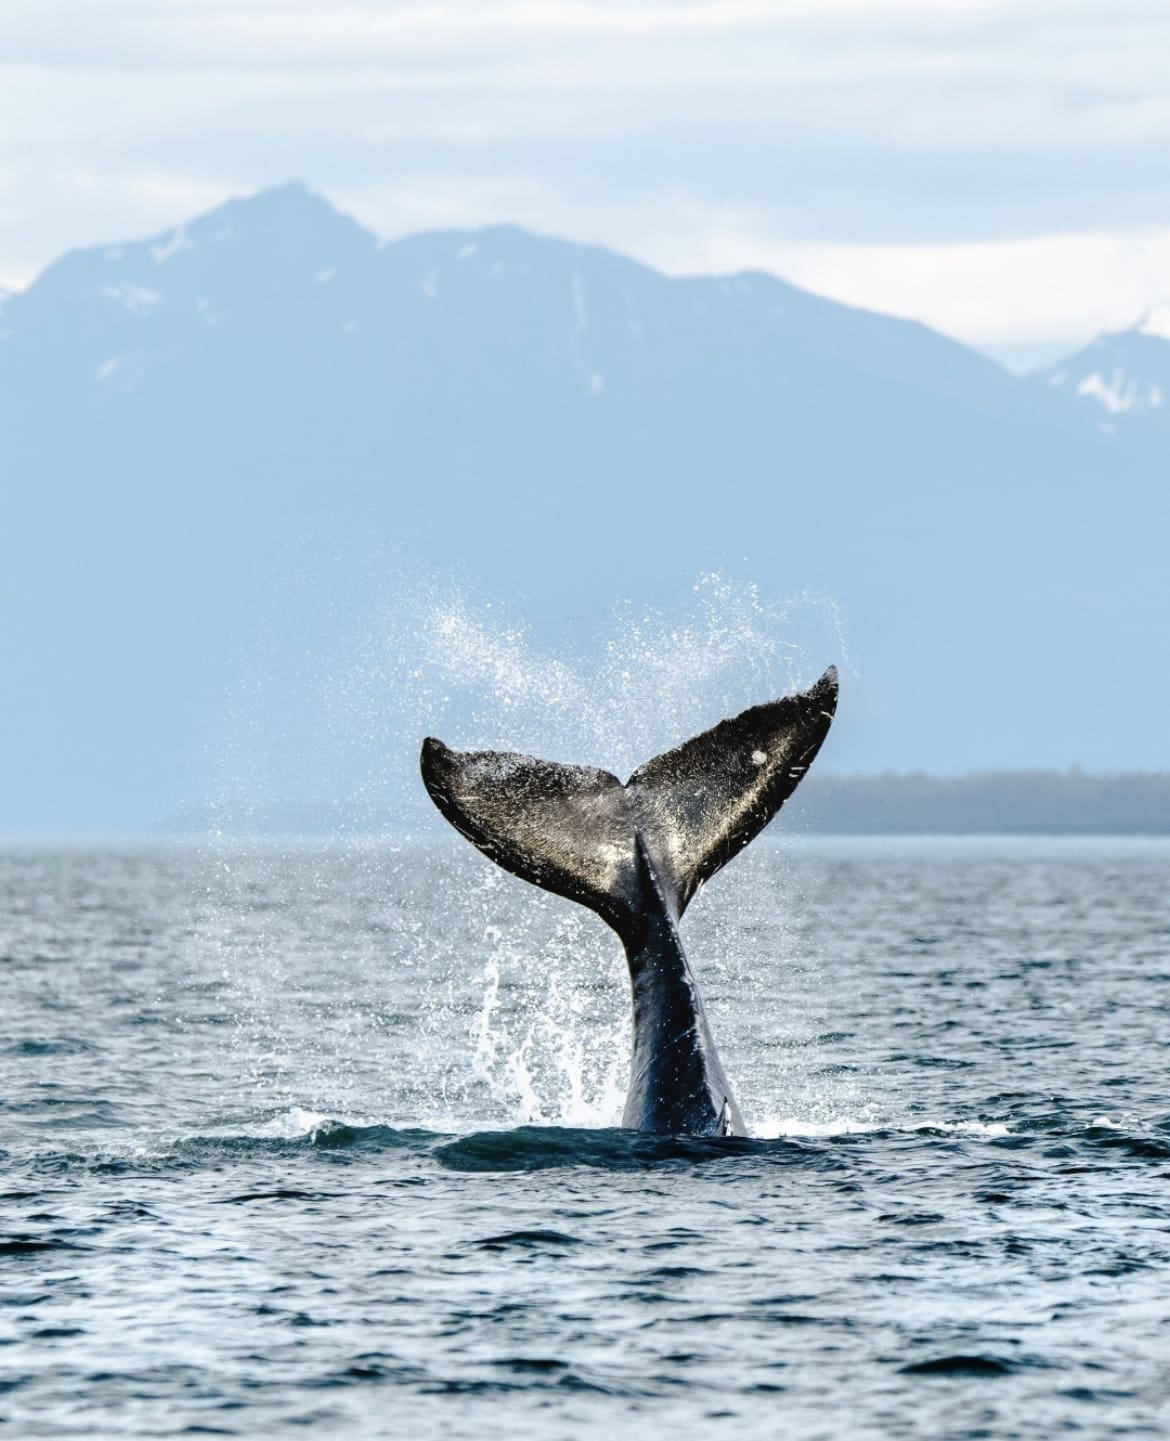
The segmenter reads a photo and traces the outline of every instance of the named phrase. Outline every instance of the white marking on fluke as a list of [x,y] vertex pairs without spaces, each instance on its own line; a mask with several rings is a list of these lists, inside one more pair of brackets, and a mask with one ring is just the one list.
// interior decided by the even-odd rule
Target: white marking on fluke
[[751,759],[753,764],[758,767],[764,764],[767,758],[766,752],[757,749],[752,752]]

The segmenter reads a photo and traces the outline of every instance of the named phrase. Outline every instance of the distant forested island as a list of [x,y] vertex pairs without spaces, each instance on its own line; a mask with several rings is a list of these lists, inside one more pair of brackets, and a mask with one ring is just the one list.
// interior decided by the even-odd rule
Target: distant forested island
[[[1170,773],[1087,774],[1075,771],[1018,771],[977,773],[954,777],[893,773],[870,776],[810,776],[785,809],[787,828],[827,834],[911,834],[1170,835]],[[401,812],[328,803],[301,802],[252,807],[245,811],[201,809],[171,818],[159,828],[169,836],[207,834],[314,837],[395,834],[404,830]]]
[[914,833],[979,834],[1170,834],[1170,773],[1131,773],[1096,775],[1071,770],[975,773],[956,777],[890,773],[873,776],[811,776],[789,804],[793,820],[798,818],[809,830],[841,834]]

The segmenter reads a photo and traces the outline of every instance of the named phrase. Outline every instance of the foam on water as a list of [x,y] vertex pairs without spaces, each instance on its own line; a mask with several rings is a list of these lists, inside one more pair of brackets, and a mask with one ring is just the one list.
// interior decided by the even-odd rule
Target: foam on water
[[762,1139],[789,1137],[824,1138],[901,1131],[906,1133],[952,1134],[977,1138],[996,1139],[1010,1134],[1007,1125],[1001,1122],[955,1121],[934,1120],[896,1123],[877,1121],[867,1118],[844,1117],[827,1121],[809,1121],[796,1116],[782,1119],[757,1122],[753,1134]]

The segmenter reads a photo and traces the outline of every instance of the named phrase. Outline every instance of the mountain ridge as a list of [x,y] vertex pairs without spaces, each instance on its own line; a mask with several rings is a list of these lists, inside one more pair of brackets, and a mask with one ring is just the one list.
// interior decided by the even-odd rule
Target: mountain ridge
[[[327,222],[336,241],[351,246],[348,258],[371,259],[387,251],[429,251],[449,244],[456,255],[497,239],[556,248],[568,255],[602,257],[671,284],[773,286],[781,295],[836,308],[862,324],[867,317],[885,327],[900,327],[906,335],[933,337],[974,357],[1014,388],[1025,388],[1028,382],[1076,399],[1096,421],[1124,416],[1129,421],[1163,411],[1170,391],[1170,306],[1154,307],[1131,326],[1101,334],[1081,348],[1024,376],[1017,376],[984,351],[919,321],[829,299],[765,270],[751,269],[708,274],[668,273],[604,244],[577,242],[512,223],[490,223],[479,226],[431,228],[394,237],[383,237],[295,178],[250,194],[232,197],[185,222],[146,236],[71,248],[49,264],[23,288],[0,287],[0,314],[16,300],[9,319],[20,316],[21,302],[43,286],[54,287],[60,278],[71,278],[78,266],[121,262],[128,252],[150,257],[156,273],[175,258],[205,243],[237,239],[234,222],[246,218],[245,234],[255,239],[255,221],[261,217],[261,234],[281,226],[297,230]],[[1143,367],[1126,366],[1134,347],[1143,345],[1157,379],[1142,379]],[[131,310],[137,302],[149,307],[150,299],[128,292],[120,298]]]
[[[699,288],[772,287],[777,301],[825,307],[862,325],[872,321],[893,334],[936,340],[976,360],[986,375],[996,374],[1014,388],[1015,378],[992,357],[917,320],[887,315],[873,308],[841,303],[797,286],[779,276],[757,269],[714,274],[669,274],[603,244],[576,242],[505,222],[469,228],[430,229],[384,239],[299,181],[293,180],[250,195],[234,197],[180,225],[167,228],[145,237],[70,249],[43,269],[23,290],[10,292],[7,298],[18,300],[12,317],[19,321],[24,303],[74,277],[79,268],[123,263],[128,258],[151,261],[150,272],[156,276],[177,257],[190,264],[200,246],[255,237],[257,218],[261,236],[282,225],[302,230],[319,222],[328,223],[334,239],[353,245],[348,259],[372,260],[391,251],[405,256],[419,250],[432,256],[438,247],[450,245],[455,258],[470,258],[469,251],[498,239],[556,251],[576,259],[587,256],[634,271],[663,284]],[[104,298],[143,315],[163,298],[161,292],[118,291],[118,278],[110,274],[102,290]],[[234,222],[245,216],[250,223],[238,234]],[[141,271],[130,284],[141,290]]]
[[[384,575],[456,576],[510,607],[554,656],[596,647],[614,602],[669,610],[703,572],[718,569],[775,597],[827,596],[791,606],[791,650],[826,664],[845,646],[856,659],[832,764],[850,769],[1163,768],[1170,689],[1157,617],[1167,610],[1165,460],[1156,447],[1102,433],[1090,410],[919,324],[839,305],[770,276],[670,277],[614,252],[501,225],[383,241],[298,184],[228,203],[145,240],[70,251],[6,304],[0,329],[0,457],[9,478],[10,541],[0,585],[9,614],[0,657],[20,702],[0,718],[8,829],[142,824],[200,798],[245,730],[275,798],[304,794],[296,775],[336,751],[338,795],[390,764],[338,733],[324,693],[341,656],[370,643]],[[390,737],[401,700],[381,696],[357,729]],[[1145,671],[1143,700],[1118,726],[1114,687]]]

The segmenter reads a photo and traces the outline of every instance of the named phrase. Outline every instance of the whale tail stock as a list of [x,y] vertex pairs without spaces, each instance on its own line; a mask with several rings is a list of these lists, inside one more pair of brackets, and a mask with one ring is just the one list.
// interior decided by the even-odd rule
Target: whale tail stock
[[431,737],[422,744],[421,769],[427,790],[445,818],[497,864],[528,881],[592,908],[616,930],[626,946],[637,945],[647,923],[647,858],[660,885],[662,900],[677,922],[700,887],[764,828],[799,784],[829,731],[837,700],[837,673],[831,667],[810,690],[748,709],[639,767],[624,785],[613,774],[596,768],[558,764],[508,752],[455,752]]

